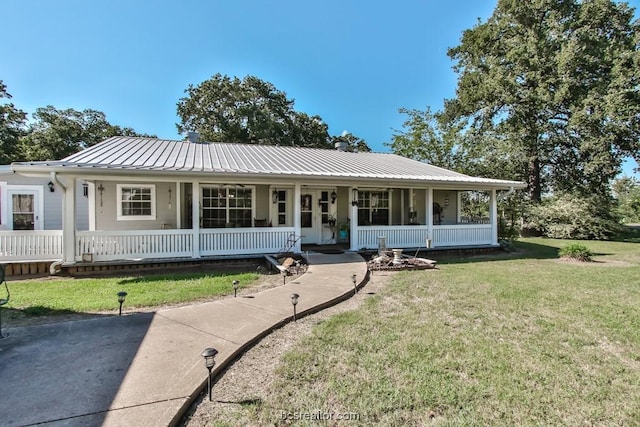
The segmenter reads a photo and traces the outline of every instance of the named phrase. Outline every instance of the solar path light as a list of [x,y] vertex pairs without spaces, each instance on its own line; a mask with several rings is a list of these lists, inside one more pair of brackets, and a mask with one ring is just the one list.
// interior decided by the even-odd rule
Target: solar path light
[[291,300],[293,307],[293,317],[294,321],[297,321],[296,314],[296,306],[298,302],[300,296],[296,293],[292,293],[294,294],[291,294]]
[[122,312],[122,307],[127,295],[128,295],[127,292],[123,291],[121,291],[117,293],[117,294],[119,305],[119,316],[121,316]]
[[211,372],[215,364],[215,357],[219,352],[214,348],[206,348],[201,354],[204,358],[206,367],[208,371],[208,393],[209,401],[212,401],[212,393],[211,376]]
[[356,283],[356,274],[353,274],[351,277],[354,287],[354,293],[355,295],[358,291]]
[[234,297],[237,297],[237,291],[239,287],[239,281],[237,280],[233,280],[232,284],[233,284],[234,293]]

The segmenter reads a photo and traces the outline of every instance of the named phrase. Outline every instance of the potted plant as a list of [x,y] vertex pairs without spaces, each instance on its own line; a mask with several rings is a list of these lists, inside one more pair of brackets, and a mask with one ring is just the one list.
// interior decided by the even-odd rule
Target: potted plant
[[345,241],[348,239],[349,229],[349,224],[347,223],[341,223],[339,227],[338,236],[338,237],[341,241]]

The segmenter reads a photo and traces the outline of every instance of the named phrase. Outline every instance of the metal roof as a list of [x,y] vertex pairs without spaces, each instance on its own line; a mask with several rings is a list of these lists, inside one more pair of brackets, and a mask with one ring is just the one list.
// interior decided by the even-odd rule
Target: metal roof
[[202,143],[134,137],[113,137],[59,161],[13,163],[14,170],[23,171],[34,168],[55,170],[90,169],[95,172],[102,170],[125,170],[130,173],[136,171],[175,172],[197,174],[237,174],[278,177],[312,177],[353,178],[368,180],[391,180],[428,181],[475,184],[485,184],[493,186],[521,188],[525,185],[521,182],[472,177],[393,154],[361,152],[356,153],[334,150],[298,147],[225,143]]

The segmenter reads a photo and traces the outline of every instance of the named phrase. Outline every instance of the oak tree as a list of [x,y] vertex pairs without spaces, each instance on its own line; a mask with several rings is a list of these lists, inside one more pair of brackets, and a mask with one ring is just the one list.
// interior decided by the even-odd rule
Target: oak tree
[[[253,76],[247,76],[242,79],[231,77],[219,73],[197,85],[191,85],[184,91],[187,95],[179,100],[176,110],[181,121],[176,125],[180,133],[191,131],[198,132],[204,141],[255,144],[332,148],[332,139],[328,132],[328,125],[317,115],[312,116],[294,109],[294,100],[288,98],[285,92],[279,90],[272,84]],[[361,149],[368,148],[363,140],[355,144]]]
[[633,10],[625,3],[618,3],[608,0],[533,0],[525,2],[514,0],[499,0],[492,16],[487,20],[464,32],[460,45],[449,50],[449,55],[455,62],[454,70],[459,74],[456,96],[445,103],[446,119],[474,132],[485,153],[506,151],[529,186],[529,198],[539,202],[544,191],[572,191],[584,194],[595,193],[607,195],[611,180],[619,173],[624,157],[640,158],[640,24],[633,19]]
[[0,79],[0,164],[7,164],[17,159],[18,147],[18,143],[20,136],[24,134],[26,122],[26,113],[16,107],[13,103],[3,101],[13,98],[7,91],[7,86]]

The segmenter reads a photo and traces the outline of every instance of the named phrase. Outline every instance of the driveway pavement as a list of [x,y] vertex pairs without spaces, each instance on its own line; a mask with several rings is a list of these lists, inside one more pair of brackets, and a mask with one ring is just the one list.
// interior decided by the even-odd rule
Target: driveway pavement
[[352,274],[356,274],[358,283],[363,284],[366,276],[366,263],[359,255],[352,253],[326,255],[308,253],[308,271],[294,281],[259,293],[194,305],[159,310],[155,312],[106,317],[37,326],[3,329],[9,337],[0,340],[0,426],[48,425],[57,426],[159,426],[176,424],[192,400],[205,388],[207,373],[201,353],[206,346],[218,349],[214,375],[264,335],[292,319],[291,293],[299,293],[298,315],[307,314],[331,305],[353,294]]

